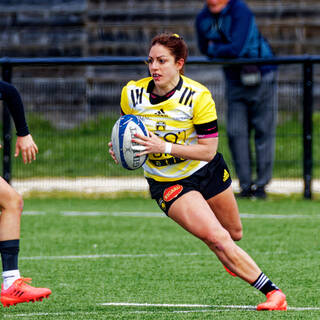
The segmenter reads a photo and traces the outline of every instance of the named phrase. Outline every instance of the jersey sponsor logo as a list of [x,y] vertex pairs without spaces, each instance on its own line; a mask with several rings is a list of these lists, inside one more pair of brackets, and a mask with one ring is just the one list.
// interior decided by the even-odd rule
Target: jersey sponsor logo
[[164,190],[163,198],[165,202],[168,202],[172,200],[176,197],[182,192],[183,188],[183,186],[178,184],[173,186],[172,186]]
[[166,123],[163,121],[160,121],[156,122],[156,130],[159,131],[164,131],[166,128]]
[[228,171],[225,169],[224,168],[223,181],[224,183],[229,177],[230,176]]

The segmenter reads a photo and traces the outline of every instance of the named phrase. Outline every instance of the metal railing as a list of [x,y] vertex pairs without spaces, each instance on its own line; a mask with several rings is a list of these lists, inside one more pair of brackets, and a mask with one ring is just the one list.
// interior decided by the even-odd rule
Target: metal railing
[[[187,64],[204,65],[208,65],[212,64],[221,66],[230,65],[257,64],[272,64],[276,65],[293,64],[299,64],[303,66],[303,124],[303,169],[304,191],[304,197],[308,199],[312,199],[312,169],[313,165],[312,150],[313,130],[312,125],[313,103],[313,74],[314,64],[320,64],[320,56],[314,56],[304,55],[302,56],[286,56],[267,59],[238,59],[228,60],[222,59],[210,60],[204,57],[193,56],[188,58]],[[41,66],[74,65],[139,65],[145,61],[147,57],[133,57],[123,56],[121,57],[92,57],[74,58],[70,57],[58,58],[7,58],[9,57],[0,58],[0,64],[2,68],[2,78],[4,81],[11,82],[14,66]],[[11,175],[11,127],[10,114],[4,105],[3,118],[3,176],[6,181],[10,183]]]

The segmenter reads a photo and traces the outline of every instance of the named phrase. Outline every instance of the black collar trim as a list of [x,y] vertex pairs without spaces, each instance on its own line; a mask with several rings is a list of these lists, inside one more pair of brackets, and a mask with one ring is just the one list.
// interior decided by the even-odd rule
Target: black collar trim
[[153,104],[157,104],[161,102],[165,101],[171,97],[175,92],[176,90],[180,90],[182,86],[183,82],[183,80],[181,76],[180,79],[176,87],[164,95],[162,96],[152,93],[153,89],[154,89],[155,85],[153,80],[150,81],[147,88],[147,92],[151,94],[150,95],[149,99],[152,105]]

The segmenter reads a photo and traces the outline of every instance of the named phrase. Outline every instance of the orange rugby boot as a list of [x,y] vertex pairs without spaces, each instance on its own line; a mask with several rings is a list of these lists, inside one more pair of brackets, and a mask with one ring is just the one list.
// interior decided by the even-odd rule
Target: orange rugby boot
[[236,277],[237,277],[237,275],[231,271],[224,265],[223,265],[225,269],[231,276]]
[[32,287],[26,283],[31,283],[31,278],[18,278],[8,289],[4,290],[2,284],[1,295],[1,302],[5,308],[11,305],[15,305],[19,303],[40,301],[44,298],[48,298],[51,294],[51,290],[46,288],[40,288]]
[[274,290],[266,294],[267,300],[267,301],[258,305],[257,308],[258,311],[263,311],[280,310],[284,311],[287,310],[287,303],[285,294],[280,290]]

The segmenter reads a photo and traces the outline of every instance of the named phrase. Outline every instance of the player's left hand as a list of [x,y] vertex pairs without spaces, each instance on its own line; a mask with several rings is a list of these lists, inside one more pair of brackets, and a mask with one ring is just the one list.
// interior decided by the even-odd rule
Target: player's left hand
[[36,160],[36,155],[38,152],[38,148],[30,134],[26,135],[28,136],[22,136],[24,137],[18,136],[17,138],[15,152],[14,157],[18,157],[21,150],[21,152],[22,158],[24,163],[30,163],[33,161],[31,160]]
[[112,143],[111,140],[108,144],[109,149],[109,153],[114,161],[115,161],[116,164],[118,164],[118,162],[115,156],[115,154],[112,148]]
[[135,134],[135,138],[131,140],[133,142],[137,143],[145,148],[145,149],[136,156],[140,156],[152,153],[164,153],[165,151],[165,141],[158,137],[158,136],[151,132],[149,132],[149,136],[148,137],[140,134]]

